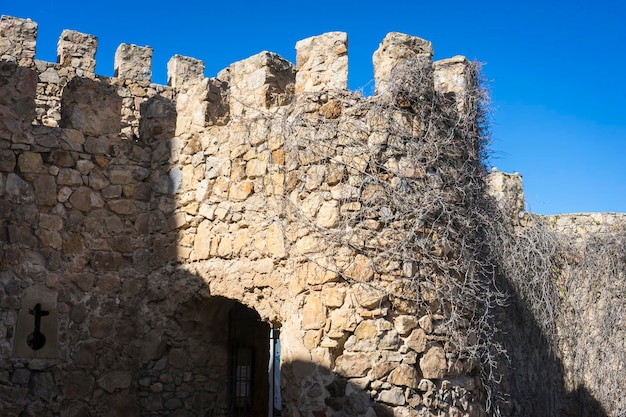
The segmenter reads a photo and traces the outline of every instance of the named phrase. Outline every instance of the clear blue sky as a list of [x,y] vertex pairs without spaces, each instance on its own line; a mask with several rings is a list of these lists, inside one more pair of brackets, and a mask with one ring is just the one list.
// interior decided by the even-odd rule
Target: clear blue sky
[[112,76],[114,51],[121,42],[153,46],[153,82],[166,82],[166,62],[175,54],[191,56],[206,61],[206,76],[212,76],[231,63],[264,50],[275,52],[295,63],[295,43],[300,39],[330,31],[346,31],[349,38],[349,85],[351,89],[371,89],[372,70],[371,55],[387,32],[396,31],[422,37],[433,42],[436,60],[459,54],[485,63],[484,72],[489,81],[493,107],[493,136],[491,164],[504,171],[523,174],[528,210],[544,214],[595,211],[626,212],[626,23],[626,3],[615,0],[578,1],[548,0],[515,2],[475,0],[471,1],[422,2],[413,0],[359,1],[349,2],[321,0],[305,2],[231,1],[212,2],[205,0],[171,1],[120,0],[98,1],[0,0],[0,13],[34,20],[39,23],[37,58],[55,62],[57,39],[63,29],[73,29],[99,37],[96,73]]

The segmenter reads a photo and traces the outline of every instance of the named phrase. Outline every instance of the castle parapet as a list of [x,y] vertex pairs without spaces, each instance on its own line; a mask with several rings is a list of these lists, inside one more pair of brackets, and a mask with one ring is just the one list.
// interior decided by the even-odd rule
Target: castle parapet
[[249,58],[231,64],[229,71],[230,93],[230,110],[233,117],[251,116],[271,107],[283,105],[289,102],[294,91],[295,72],[292,64],[275,53],[262,52]]
[[[233,117],[254,117],[272,108],[290,103],[294,94],[347,91],[348,77],[347,33],[342,32],[328,32],[296,42],[296,66],[274,53],[262,52],[244,60],[232,64],[215,78],[209,79],[204,76],[205,66],[203,62],[193,58],[176,55],[168,63],[168,83],[173,89],[169,96],[179,102],[176,106],[180,120],[177,130],[227,124]],[[69,30],[62,31],[57,48],[57,64],[34,60],[38,24],[29,20],[3,16],[0,25],[0,59],[37,70],[38,80],[33,124],[57,127],[61,123],[63,91],[74,77],[83,77],[123,86],[129,89],[119,91],[122,102],[122,129],[126,138],[138,133],[141,103],[168,88],[151,84],[153,49],[124,43],[115,52],[113,80],[95,75],[98,40],[96,36]],[[397,77],[404,74],[408,80],[418,70],[422,79],[417,89],[436,90],[457,101],[459,111],[466,109],[468,91],[472,86],[472,65],[462,56],[432,63],[433,49],[430,41],[400,33],[391,33],[386,36],[373,56],[376,94],[386,94],[395,83],[401,89],[403,82]],[[416,91],[418,100],[423,91]]]
[[167,65],[168,75],[168,85],[176,89],[200,82],[204,79],[204,75],[205,65],[203,61],[194,58],[178,55],[176,55],[169,60]]
[[432,64],[433,48],[431,42],[423,39],[396,32],[390,32],[383,40],[373,56],[375,86],[376,94],[383,94],[388,92],[391,83],[396,75],[396,71],[403,65],[409,64],[413,68],[420,65],[431,66]]
[[487,178],[487,193],[492,196],[500,207],[509,217],[513,222],[517,222],[523,215],[525,211],[524,192],[521,175],[517,173],[510,174],[510,173],[501,172],[494,168]]
[[347,33],[342,32],[331,32],[301,40],[296,43],[296,80],[295,93],[335,90],[346,90],[348,77]]
[[473,78],[472,64],[463,56],[456,56],[451,58],[441,60],[434,62],[434,89],[455,101],[459,112],[463,112],[468,109],[467,94],[471,89],[475,81]]
[[130,44],[121,44],[116,51],[114,62],[114,76],[126,80],[137,82],[150,82],[152,74],[152,55],[153,49],[148,46],[142,47]]
[[33,65],[36,48],[36,40],[38,28],[38,24],[28,19],[22,19],[3,15],[0,20],[0,60],[5,61],[14,62],[21,66],[29,66]]
[[85,71],[90,73],[94,73],[96,64],[95,55],[96,55],[98,40],[95,36],[78,32],[71,30],[64,30],[61,35],[58,43],[57,52],[57,62],[62,67],[67,67]]

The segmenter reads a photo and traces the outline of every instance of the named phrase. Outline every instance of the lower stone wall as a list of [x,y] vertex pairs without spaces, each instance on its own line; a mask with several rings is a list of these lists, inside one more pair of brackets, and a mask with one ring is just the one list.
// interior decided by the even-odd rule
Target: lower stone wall
[[562,272],[556,284],[560,296],[562,313],[558,315],[557,330],[560,353],[563,361],[565,386],[568,392],[568,415],[578,415],[583,409],[588,415],[609,416],[620,416],[626,414],[626,402],[623,395],[623,377],[626,361],[626,302],[624,298],[624,280],[626,276],[626,214],[604,213],[581,213],[573,214],[548,216],[547,220],[551,226],[568,245],[568,253],[561,263]]

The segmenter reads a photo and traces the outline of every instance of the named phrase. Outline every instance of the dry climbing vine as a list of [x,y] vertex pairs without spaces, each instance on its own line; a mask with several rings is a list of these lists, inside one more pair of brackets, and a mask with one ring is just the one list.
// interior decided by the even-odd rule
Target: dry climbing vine
[[[346,92],[300,93],[292,105],[272,114],[275,122],[269,129],[271,135],[284,138],[285,165],[274,173],[282,175],[286,196],[277,216],[286,216],[299,229],[284,232],[293,247],[304,236],[313,236],[328,250],[303,252],[308,260],[333,273],[346,282],[386,294],[386,303],[397,313],[432,317],[438,326],[435,334],[444,344],[448,357],[457,363],[461,373],[480,373],[485,401],[489,415],[508,415],[515,406],[511,398],[527,396],[528,392],[502,387],[503,373],[518,372],[506,368],[509,353],[502,334],[507,332],[497,314],[512,314],[507,306],[517,302],[546,343],[548,354],[558,364],[561,349],[578,352],[586,331],[581,310],[569,319],[566,310],[578,308],[566,299],[581,290],[568,286],[565,276],[584,284],[582,292],[591,293],[594,277],[622,277],[626,261],[624,239],[588,237],[585,243],[567,244],[542,217],[527,215],[522,218],[503,201],[497,202],[486,193],[486,159],[489,143],[487,94],[480,80],[479,65],[470,65],[468,79],[474,82],[461,93],[444,93],[434,88],[432,63],[417,59],[397,68],[386,90],[372,98],[362,98]],[[615,331],[623,332],[624,295],[615,285],[607,298],[606,325],[598,330],[597,338],[616,341]],[[614,403],[614,410],[624,410],[614,369],[598,372],[596,395],[604,403]],[[533,400],[548,415],[559,415],[563,406],[560,398],[563,392]],[[570,386],[581,379],[586,369],[598,364],[574,354]],[[558,327],[572,329],[568,338],[557,332]],[[614,356],[624,364],[624,353]],[[619,352],[620,345],[607,347]],[[603,385],[602,378],[614,382]]]
[[[360,99],[343,93],[301,95],[295,108],[306,111],[290,113],[284,136],[293,140],[285,142],[290,161],[297,161],[306,168],[306,176],[292,183],[301,186],[289,189],[289,175],[296,167],[286,167],[289,216],[294,217],[335,253],[336,263],[330,267],[327,259],[310,257],[312,261],[333,269],[343,280],[384,292],[395,312],[431,316],[436,322],[448,355],[456,356],[458,368],[471,373],[481,363],[486,387],[498,383],[497,368],[503,352],[493,335],[497,331],[491,316],[492,308],[504,302],[505,298],[495,284],[495,266],[492,258],[487,234],[493,231],[485,222],[491,221],[493,206],[485,200],[485,168],[483,164],[489,140],[486,118],[486,93],[478,81],[479,69],[477,65],[470,65],[468,79],[476,82],[459,95],[442,93],[434,88],[432,63],[415,59],[397,68],[386,91],[374,98]],[[307,210],[311,206],[319,207],[310,201],[322,178],[331,186],[327,191],[334,200],[339,200],[340,213],[334,221],[320,223],[317,210]],[[366,273],[341,258],[345,252],[354,253],[367,263]]]

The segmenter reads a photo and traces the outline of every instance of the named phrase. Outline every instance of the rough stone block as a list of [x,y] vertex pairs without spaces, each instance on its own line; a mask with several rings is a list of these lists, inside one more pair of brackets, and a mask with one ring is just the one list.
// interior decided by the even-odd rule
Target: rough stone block
[[230,67],[230,108],[232,116],[254,116],[271,107],[283,105],[290,101],[294,90],[295,73],[292,64],[276,54],[268,52],[262,52],[247,59],[234,63]]
[[23,19],[7,16],[2,16],[0,20],[0,61],[14,62],[21,66],[29,66],[33,64],[35,53],[38,24],[28,19]]
[[311,294],[308,298],[303,310],[302,328],[306,330],[317,329],[324,327],[326,320],[326,313],[322,299],[318,294]]
[[95,71],[96,61],[95,59],[98,41],[95,36],[70,30],[64,30],[61,35],[57,47],[57,61],[61,67],[68,67],[83,70],[92,73]]
[[492,196],[503,211],[508,214],[510,219],[516,223],[519,219],[520,213],[524,212],[524,193],[521,174],[510,174],[498,171],[494,169],[487,177],[487,192]]
[[142,47],[130,44],[121,44],[116,51],[114,63],[114,76],[126,80],[142,82],[150,82],[152,74],[151,68],[152,64],[152,48],[148,46]]
[[343,32],[330,32],[321,35],[308,38],[296,43],[296,82],[295,89],[296,93],[336,90],[346,90],[348,77],[347,34]]
[[431,346],[420,360],[419,365],[424,378],[431,379],[440,379],[444,377],[446,373],[447,367],[444,350],[438,346]]
[[457,56],[434,62],[434,86],[435,90],[443,94],[451,100],[455,101],[458,112],[462,112],[466,110],[468,105],[467,101],[468,95],[473,87],[475,82],[473,78],[472,64],[463,56]]
[[167,65],[168,75],[168,85],[174,88],[179,89],[200,82],[204,79],[204,72],[205,66],[203,61],[194,58],[178,55],[176,55],[169,60]]
[[372,354],[360,352],[356,353],[351,352],[347,352],[336,358],[334,372],[340,376],[349,377],[361,377],[366,376],[368,371],[372,368]]
[[387,91],[392,77],[397,67],[408,62],[423,58],[430,60],[433,54],[432,43],[423,39],[396,32],[390,32],[383,40],[373,56],[374,70],[374,75],[377,95]]

